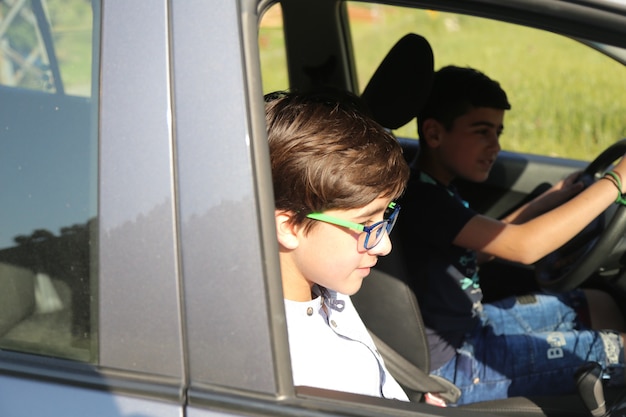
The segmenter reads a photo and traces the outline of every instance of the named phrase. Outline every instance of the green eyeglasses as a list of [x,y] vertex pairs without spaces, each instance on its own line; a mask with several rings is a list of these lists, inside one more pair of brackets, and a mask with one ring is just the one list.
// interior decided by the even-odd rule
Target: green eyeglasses
[[324,213],[312,213],[307,216],[308,218],[352,229],[363,233],[359,236],[359,240],[365,249],[369,250],[375,247],[382,240],[385,230],[387,234],[390,234],[397,220],[400,209],[400,205],[396,204],[395,202],[391,202],[385,211],[384,220],[376,223],[370,226],[367,226],[331,216]]

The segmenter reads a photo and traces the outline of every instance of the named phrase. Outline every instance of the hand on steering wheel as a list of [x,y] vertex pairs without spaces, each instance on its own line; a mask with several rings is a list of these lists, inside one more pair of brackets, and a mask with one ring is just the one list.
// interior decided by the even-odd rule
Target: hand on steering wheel
[[[578,287],[601,267],[603,263],[626,231],[626,206],[613,204],[566,244],[537,262],[535,266],[535,275],[539,285],[546,289],[557,291],[567,291]],[[622,157],[626,152],[626,139],[622,139],[609,147],[587,166],[581,175],[580,179],[587,187],[601,178],[614,161]]]

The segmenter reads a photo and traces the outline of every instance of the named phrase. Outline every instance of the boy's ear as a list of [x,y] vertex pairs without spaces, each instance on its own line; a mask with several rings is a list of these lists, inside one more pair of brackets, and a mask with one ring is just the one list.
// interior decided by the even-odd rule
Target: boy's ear
[[275,218],[277,238],[280,245],[287,249],[293,249],[297,248],[299,244],[298,231],[298,226],[292,222],[293,214],[292,212],[283,210],[275,210]]
[[422,127],[427,145],[431,148],[437,148],[440,143],[440,132],[442,127],[440,123],[434,119],[430,118],[424,121]]

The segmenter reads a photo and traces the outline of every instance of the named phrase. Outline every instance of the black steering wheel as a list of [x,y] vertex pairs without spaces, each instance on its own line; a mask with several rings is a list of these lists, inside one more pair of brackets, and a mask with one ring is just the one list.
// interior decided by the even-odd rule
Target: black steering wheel
[[[535,266],[535,276],[540,286],[546,289],[554,291],[568,291],[578,287],[600,268],[626,231],[626,206],[619,204],[612,204],[609,208],[566,244],[537,262]],[[613,162],[623,156],[626,152],[626,139],[622,139],[609,147],[587,166],[580,178],[587,187],[602,177]]]

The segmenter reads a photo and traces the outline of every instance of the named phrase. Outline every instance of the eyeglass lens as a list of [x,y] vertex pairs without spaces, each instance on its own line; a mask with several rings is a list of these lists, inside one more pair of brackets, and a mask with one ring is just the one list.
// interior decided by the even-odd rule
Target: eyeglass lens
[[395,211],[390,217],[382,222],[373,229],[368,232],[362,234],[363,238],[363,245],[366,250],[372,249],[374,247],[381,241],[384,236],[384,231],[390,234],[396,222],[398,216],[397,216]]

